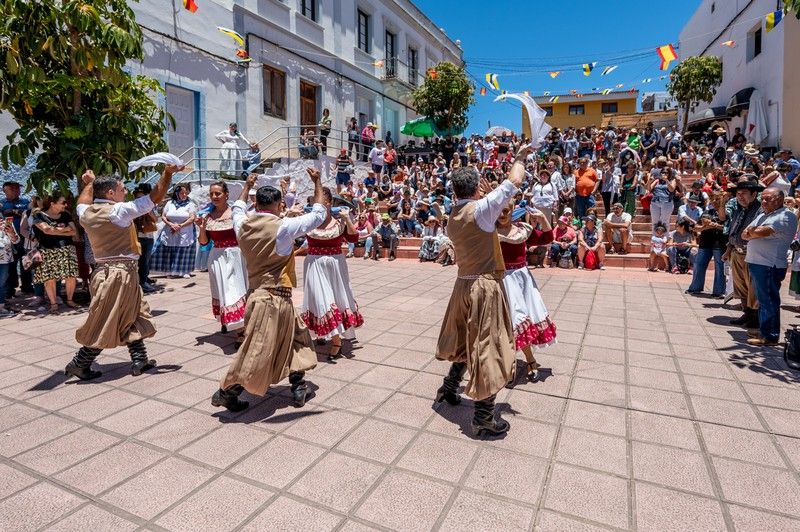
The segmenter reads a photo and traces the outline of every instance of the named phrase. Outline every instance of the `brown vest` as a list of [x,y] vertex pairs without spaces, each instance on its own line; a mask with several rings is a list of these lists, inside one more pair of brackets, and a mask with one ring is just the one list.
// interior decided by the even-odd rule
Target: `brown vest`
[[238,238],[239,246],[247,264],[250,289],[284,287],[291,288],[297,285],[295,271],[294,250],[287,256],[281,256],[275,250],[277,243],[277,232],[283,220],[272,216],[254,215],[242,223]]
[[502,277],[505,267],[496,230],[490,233],[482,230],[478,225],[474,215],[476,203],[472,201],[467,203],[453,207],[448,223],[448,235],[454,246],[459,276],[467,276],[489,274],[495,277]]
[[138,241],[137,231],[133,223],[126,227],[120,227],[110,221],[110,214],[113,204],[109,203],[95,203],[88,207],[80,219],[80,223],[88,235],[94,256],[98,260],[110,257],[116,257],[124,255],[141,254],[141,248]]

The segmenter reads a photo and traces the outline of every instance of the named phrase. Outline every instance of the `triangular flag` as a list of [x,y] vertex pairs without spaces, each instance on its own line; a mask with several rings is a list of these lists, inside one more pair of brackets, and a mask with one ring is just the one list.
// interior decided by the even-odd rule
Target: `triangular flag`
[[559,76],[561,72],[559,71],[552,71],[550,72],[549,73],[550,77],[554,79]]
[[591,62],[593,63],[582,64],[583,68],[584,76],[589,76],[592,70],[593,70],[597,63],[595,62]]
[[498,75],[496,74],[488,73],[485,75],[485,79],[488,84],[492,86],[495,90],[499,90],[500,88],[498,80]]
[[664,75],[663,75],[659,77],[659,80],[663,80],[667,77]]
[[602,73],[601,72],[601,76],[604,76],[609,74],[619,67],[616,65],[612,65],[614,66],[609,66],[605,67]]
[[523,91],[523,94],[526,96],[530,96],[529,91]]
[[660,47],[656,50],[659,57],[661,59],[660,70],[667,70],[671,62],[678,59],[677,53],[671,43]]
[[592,93],[593,92],[597,92],[601,90],[599,87],[594,87],[596,88],[591,88]]
[[427,74],[430,79],[435,80],[437,77],[437,72],[434,68],[431,68],[427,69]]
[[625,85],[623,84],[619,84],[615,86],[617,87],[615,88],[621,88]]
[[779,24],[783,17],[783,11],[779,10],[770,13],[766,15],[766,31],[770,32]]
[[735,47],[736,43],[736,41],[734,40],[729,40],[721,43],[723,46],[732,47],[730,48]]
[[630,93],[634,93],[638,90],[634,87],[633,87],[629,90]]
[[481,87],[479,92],[481,96],[485,96],[487,93],[487,89],[485,87]]
[[559,96],[552,96],[549,101],[550,103],[554,103],[558,102],[559,98]]
[[241,59],[243,60],[247,60],[249,59],[249,55],[246,50],[239,48],[236,52],[236,56]]
[[602,92],[603,95],[606,95],[612,92],[612,89],[608,88],[606,90],[605,88]]
[[551,94],[550,91],[546,91],[542,94],[545,96],[549,96]]
[[244,38],[237,32],[233,30],[223,27],[217,25],[217,30],[226,35],[230,37],[240,46],[244,46]]
[[642,84],[649,83],[652,81],[652,78],[646,78],[642,80]]
[[195,13],[198,9],[198,7],[195,1],[196,0],[183,0],[183,5],[185,9],[191,11],[189,12]]

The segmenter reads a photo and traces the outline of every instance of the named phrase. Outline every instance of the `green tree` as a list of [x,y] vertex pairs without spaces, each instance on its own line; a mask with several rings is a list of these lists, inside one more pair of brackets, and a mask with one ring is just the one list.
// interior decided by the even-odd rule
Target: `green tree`
[[793,12],[799,20],[800,18],[800,0],[784,0],[785,8],[788,12]]
[[467,111],[474,102],[474,87],[464,69],[444,60],[431,69],[428,73],[423,84],[412,93],[412,103],[418,113],[432,118],[440,131],[447,132],[459,133],[467,127],[468,123]]
[[154,97],[163,90],[155,80],[127,74],[124,69],[126,61],[143,59],[143,39],[128,0],[2,0],[4,11],[0,24],[0,88],[0,110],[10,113],[18,125],[0,152],[0,161],[6,169],[10,163],[22,164],[30,154],[38,154],[37,168],[31,176],[31,185],[40,193],[56,184],[65,191],[70,181],[89,167],[99,174],[114,173],[127,176],[127,162],[166,148],[164,136],[168,119],[174,128],[173,119],[155,104]]
[[683,131],[686,131],[689,113],[701,102],[709,102],[713,99],[717,88],[722,83],[722,63],[717,56],[696,56],[684,59],[672,70],[667,88],[668,92],[675,98],[683,110]]

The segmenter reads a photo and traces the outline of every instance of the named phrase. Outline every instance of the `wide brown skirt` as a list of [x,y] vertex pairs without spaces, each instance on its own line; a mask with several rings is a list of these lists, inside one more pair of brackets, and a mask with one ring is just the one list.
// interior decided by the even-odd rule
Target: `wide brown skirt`
[[86,322],[76,332],[76,341],[83,346],[102,349],[113,348],[154,336],[156,332],[149,306],[144,300],[142,291],[138,281],[137,264],[131,260],[107,265],[99,264],[91,277],[90,290],[92,298]]
[[286,378],[290,372],[306,371],[316,367],[317,360],[309,330],[298,316],[291,299],[277,296],[263,289],[256,289],[248,296],[245,313],[244,338],[236,359],[231,365],[227,374],[222,381],[220,387],[226,389],[235,384],[241,385],[249,392],[256,395],[264,395],[271,384],[275,384]]
[[443,320],[438,342],[437,359],[455,362],[466,362],[469,373],[469,379],[464,392],[474,400],[483,400],[497,393],[514,377],[515,365],[515,350],[513,340],[512,324],[502,280],[490,278],[457,279]]

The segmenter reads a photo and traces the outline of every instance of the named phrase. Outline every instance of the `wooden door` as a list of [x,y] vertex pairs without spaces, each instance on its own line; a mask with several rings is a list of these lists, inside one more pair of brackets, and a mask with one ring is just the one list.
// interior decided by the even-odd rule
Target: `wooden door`
[[300,85],[300,123],[304,126],[315,126],[317,123],[317,99],[316,95],[317,91],[317,87],[301,80]]
[[[195,92],[167,84],[166,89],[166,110],[175,118],[175,131],[170,126],[167,131],[167,141],[171,153],[181,156],[194,146],[196,141],[197,126],[195,100]],[[187,153],[184,160],[188,161],[194,157],[194,153]]]

